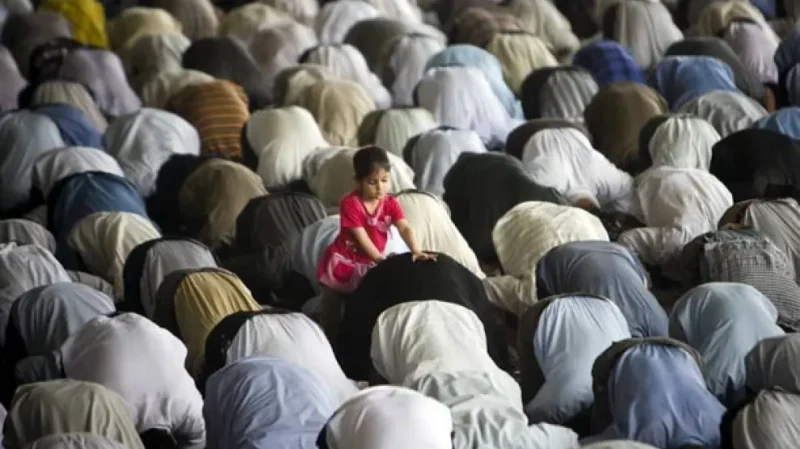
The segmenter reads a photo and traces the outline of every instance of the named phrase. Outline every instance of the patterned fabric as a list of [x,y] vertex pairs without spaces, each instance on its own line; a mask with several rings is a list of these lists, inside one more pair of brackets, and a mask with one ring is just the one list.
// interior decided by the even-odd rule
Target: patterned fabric
[[241,136],[242,130],[249,118],[248,101],[246,94],[240,86],[224,80],[217,80],[207,83],[187,86],[176,94],[168,101],[166,109],[181,116],[198,130],[201,140],[201,154],[215,154],[231,159],[237,160],[241,158]]
[[601,89],[612,83],[622,81],[629,81],[645,83],[645,77],[642,69],[631,53],[629,49],[614,41],[606,40],[601,40],[589,44],[580,49],[575,55],[573,64],[584,68],[593,74],[598,84]]

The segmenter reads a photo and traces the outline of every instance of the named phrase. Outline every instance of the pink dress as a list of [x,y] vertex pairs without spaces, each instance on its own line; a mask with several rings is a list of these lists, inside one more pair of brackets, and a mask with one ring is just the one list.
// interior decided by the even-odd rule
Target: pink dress
[[387,195],[382,199],[373,213],[369,214],[363,202],[356,192],[352,192],[342,199],[340,203],[340,232],[334,241],[325,251],[318,267],[318,280],[324,285],[340,292],[349,293],[354,291],[361,279],[374,264],[372,260],[360,250],[348,229],[363,228],[380,253],[384,253],[392,224],[404,218],[403,210],[395,197]]

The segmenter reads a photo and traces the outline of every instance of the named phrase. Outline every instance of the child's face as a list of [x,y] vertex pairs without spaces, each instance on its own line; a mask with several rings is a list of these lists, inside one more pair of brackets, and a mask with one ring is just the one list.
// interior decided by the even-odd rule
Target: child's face
[[379,200],[389,193],[391,185],[390,176],[389,172],[382,168],[377,168],[367,177],[359,181],[359,185],[362,195],[365,200]]

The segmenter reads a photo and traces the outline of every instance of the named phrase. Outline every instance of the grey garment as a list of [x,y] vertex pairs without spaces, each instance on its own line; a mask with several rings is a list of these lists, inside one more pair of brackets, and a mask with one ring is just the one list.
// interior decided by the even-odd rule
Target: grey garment
[[141,101],[129,84],[120,58],[113,51],[98,49],[77,49],[69,53],[64,59],[59,71],[60,78],[73,80],[83,85],[88,89],[101,112],[108,117],[114,117],[135,112],[141,108]]
[[6,220],[0,220],[0,244],[14,242],[21,245],[32,244],[38,245],[53,253],[55,252],[56,244],[54,237],[44,226],[31,220],[23,219],[10,219]]
[[750,390],[756,393],[768,389],[777,389],[796,394],[800,394],[800,367],[797,362],[800,355],[800,334],[793,333],[762,340],[745,356],[745,364],[747,385]]
[[18,384],[21,385],[65,378],[60,352],[53,352],[43,355],[26,357],[17,363],[15,367],[15,378]]
[[16,208],[27,208],[27,203],[29,199],[32,186],[32,177],[33,167],[38,157],[51,150],[65,146],[58,127],[51,119],[44,115],[25,110],[20,110],[0,117],[0,141],[4,145],[3,150],[0,154],[0,211],[6,212]]
[[700,282],[731,282],[747,284],[755,288],[770,300],[779,312],[778,325],[793,331],[800,331],[800,288],[795,281],[795,267],[784,252],[777,247],[772,241],[763,235],[755,232],[751,235],[741,235],[741,238],[733,240],[718,236],[717,234],[733,231],[720,231],[703,237],[707,238],[699,263]]
[[540,260],[536,270],[536,282],[539,298],[566,293],[588,293],[609,299],[619,307],[628,322],[632,337],[656,337],[668,335],[668,316],[646,284],[647,274],[638,259],[626,248],[616,243],[597,241],[579,241],[565,244],[554,248]]
[[111,298],[114,298],[114,302],[120,302],[121,298],[115,298],[115,292],[112,284],[96,275],[80,271],[69,270],[67,272],[70,278],[74,282],[79,283],[89,287]]
[[125,446],[119,442],[108,439],[102,436],[90,433],[67,433],[63,434],[55,434],[40,438],[34,442],[25,447],[25,449],[125,449]]
[[42,355],[59,349],[69,336],[78,330],[87,322],[95,317],[109,314],[115,311],[114,303],[110,297],[85,285],[72,282],[62,282],[32,289],[20,296],[12,307],[11,318],[24,342],[29,355]]
[[767,115],[766,109],[754,100],[739,92],[716,90],[694,99],[683,105],[678,112],[697,116],[709,122],[723,138],[738,131],[748,128],[758,120]]
[[56,38],[72,38],[71,26],[66,18],[57,12],[45,11],[11,14],[5,21],[0,38],[1,43],[11,51],[22,75],[27,77],[31,57],[36,48]]
[[0,245],[0,345],[5,344],[6,330],[12,307],[17,298],[25,292],[34,288],[60,282],[70,282],[69,276],[59,262],[55,259],[54,255],[38,245],[25,245],[19,246],[14,243]]
[[158,289],[164,279],[171,273],[181,270],[212,267],[218,267],[214,254],[204,245],[199,242],[188,240],[164,240],[150,247],[147,253],[139,281],[140,297],[142,304],[147,315],[152,317]]
[[9,50],[4,47],[0,46],[0,85],[2,85],[2,89],[0,89],[0,111],[7,111],[17,109],[18,103],[18,95],[27,84],[27,82],[21,74],[14,59]]

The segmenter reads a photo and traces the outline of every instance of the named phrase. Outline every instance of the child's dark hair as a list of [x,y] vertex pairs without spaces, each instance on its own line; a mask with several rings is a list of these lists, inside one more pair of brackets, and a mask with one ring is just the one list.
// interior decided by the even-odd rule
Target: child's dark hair
[[362,180],[368,177],[377,169],[383,169],[388,172],[391,170],[391,165],[390,160],[386,151],[376,146],[368,146],[358,150],[353,157],[353,166],[356,180]]

